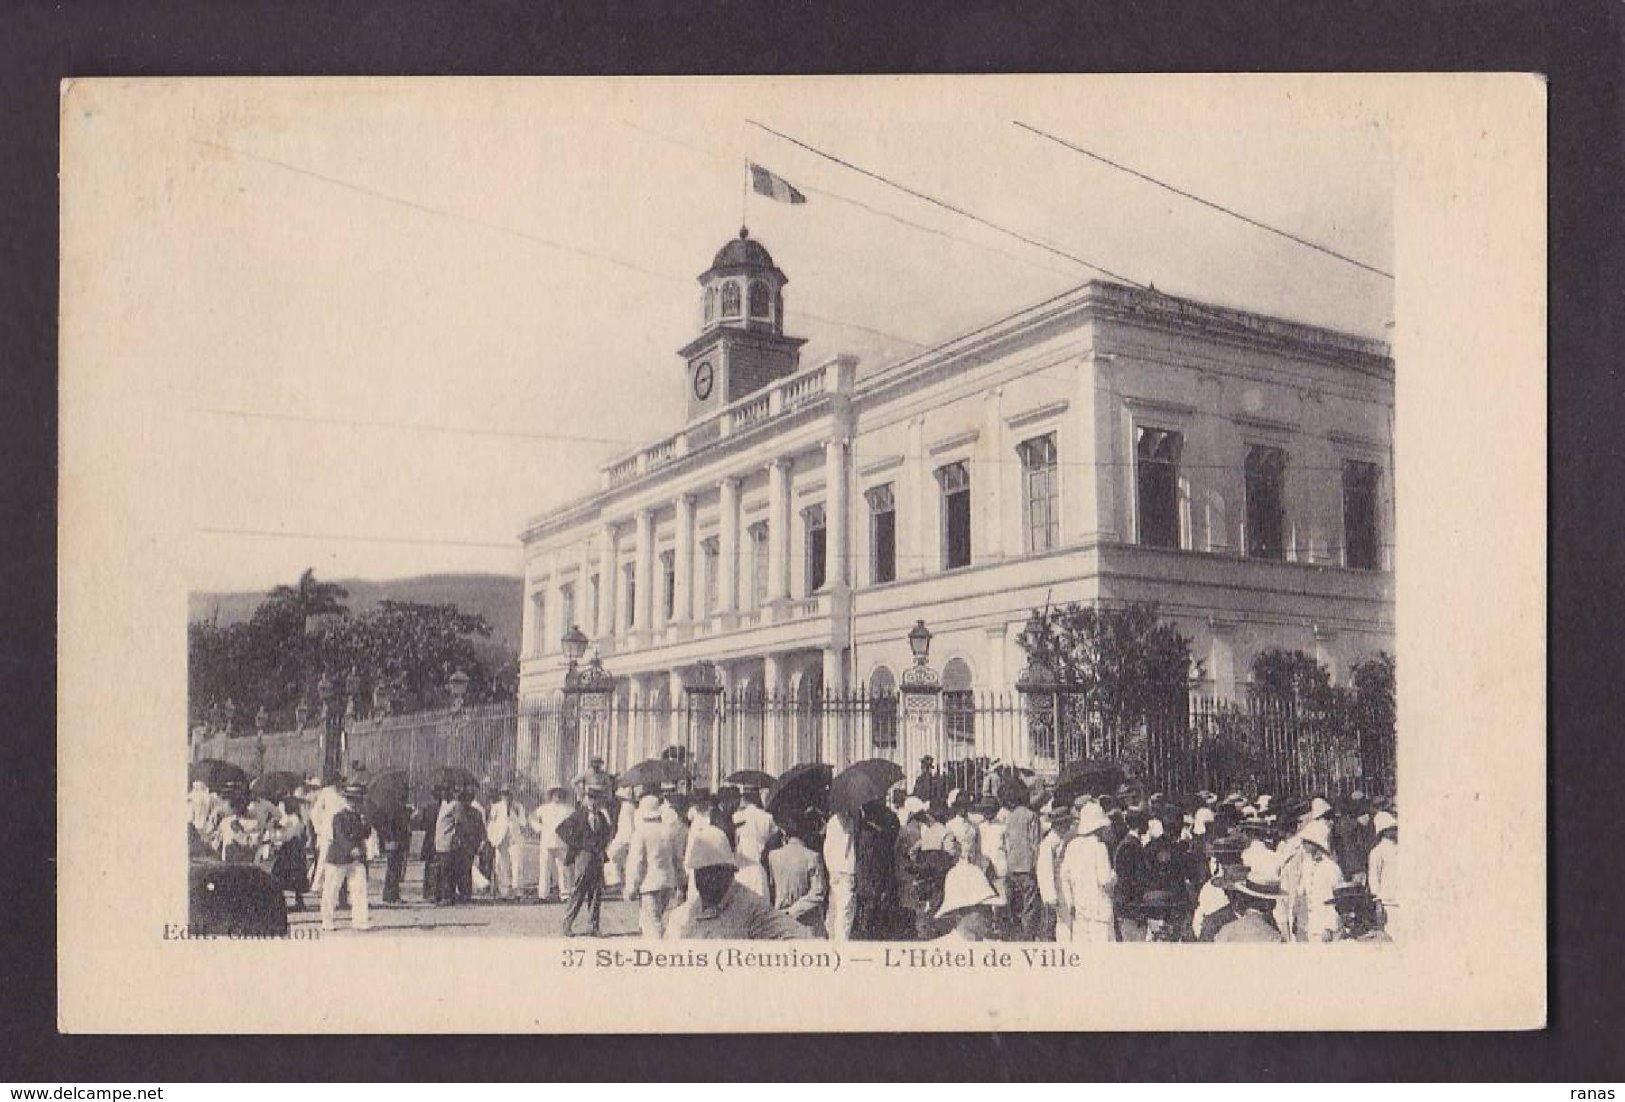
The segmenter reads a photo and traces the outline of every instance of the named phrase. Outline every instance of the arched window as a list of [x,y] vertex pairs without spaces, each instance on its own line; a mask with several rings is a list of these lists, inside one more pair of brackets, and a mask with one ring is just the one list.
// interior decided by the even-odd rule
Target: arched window
[[724,318],[740,316],[741,304],[741,296],[738,282],[729,281],[723,285],[721,293],[721,313]]
[[887,667],[881,666],[874,671],[869,680],[870,707],[872,744],[875,749],[890,749],[897,747],[898,733],[898,699],[895,678]]
[[715,287],[707,287],[704,291],[703,297],[704,311],[704,321],[708,324],[715,319],[717,307],[717,295]]
[[750,317],[766,319],[770,318],[770,294],[767,284],[760,280],[752,280],[749,286],[748,298],[749,312]]
[[945,733],[950,741],[965,744],[974,742],[975,732],[975,714],[972,676],[968,664],[961,659],[953,658],[945,665],[942,676],[942,695]]

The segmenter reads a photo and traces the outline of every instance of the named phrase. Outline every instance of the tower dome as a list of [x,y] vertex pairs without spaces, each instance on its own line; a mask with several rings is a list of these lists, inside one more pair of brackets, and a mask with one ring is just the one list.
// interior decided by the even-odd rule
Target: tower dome
[[783,288],[788,281],[764,245],[750,237],[748,229],[742,226],[737,237],[727,242],[715,255],[711,265],[699,278],[702,289],[702,325],[705,330],[726,326],[779,334],[783,331]]

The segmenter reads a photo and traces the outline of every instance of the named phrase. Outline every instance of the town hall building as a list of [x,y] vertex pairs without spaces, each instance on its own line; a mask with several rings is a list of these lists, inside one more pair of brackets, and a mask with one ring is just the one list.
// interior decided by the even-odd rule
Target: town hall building
[[[530,520],[523,532],[525,585],[520,702],[556,700],[568,669],[560,640],[574,625],[587,635],[624,699],[656,706],[677,701],[703,661],[715,665],[727,689],[812,698],[827,690],[892,694],[912,660],[907,635],[918,619],[927,623],[945,697],[1011,688],[1025,659],[1016,641],[1032,609],[1049,604],[1154,602],[1192,640],[1205,696],[1243,696],[1252,657],[1270,646],[1307,651],[1344,679],[1354,663],[1394,645],[1392,442],[1394,368],[1384,343],[1111,282],[1094,281],[870,374],[849,356],[802,364],[802,340],[784,333],[786,277],[763,244],[740,231],[700,277],[700,332],[680,350],[687,404],[672,433],[606,465],[594,491]],[[770,772],[817,751],[788,745],[767,754]]]

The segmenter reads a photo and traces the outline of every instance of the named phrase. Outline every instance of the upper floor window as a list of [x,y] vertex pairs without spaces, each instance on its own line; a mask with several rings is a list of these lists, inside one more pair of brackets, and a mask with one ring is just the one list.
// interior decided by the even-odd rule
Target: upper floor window
[[636,571],[634,564],[626,564],[623,568],[623,587],[625,594],[625,620],[628,628],[635,627],[637,619],[636,612],[637,608]]
[[702,541],[701,547],[704,591],[704,609],[708,615],[715,612],[719,603],[718,582],[718,564],[720,553],[719,537],[711,537]]
[[532,611],[532,634],[529,656],[538,657],[546,653],[546,642],[548,631],[545,594],[538,591],[531,595]]
[[942,553],[943,569],[950,570],[969,565],[971,560],[971,522],[970,477],[967,463],[962,461],[939,468],[936,473],[941,488],[942,502]]
[[1350,460],[1343,463],[1343,497],[1345,565],[1352,568],[1375,569],[1380,568],[1380,534],[1378,499],[1380,468],[1374,463]]
[[751,599],[750,608],[761,608],[766,602],[769,549],[767,522],[759,522],[750,527],[749,531],[752,553],[752,581],[750,593]]
[[739,284],[733,281],[728,281],[722,285],[721,294],[721,313],[723,317],[736,317],[740,315],[741,309],[741,294]]
[[603,629],[599,620],[600,590],[600,575],[594,574],[589,578],[587,593],[588,606],[584,612],[590,623],[589,633],[595,636],[601,633]]
[[1026,551],[1033,552],[1051,550],[1059,545],[1059,487],[1056,436],[1053,432],[1022,442],[1017,449],[1021,460],[1025,493],[1024,500]]
[[871,512],[870,540],[871,566],[871,581],[876,584],[894,581],[896,577],[896,519],[893,487],[890,483],[870,489],[865,496]]
[[560,608],[561,612],[560,625],[561,623],[560,634],[566,633],[576,625],[575,614],[575,592],[573,583],[560,586]]
[[1249,450],[1245,464],[1246,552],[1249,558],[1283,559],[1285,542],[1284,489],[1286,454],[1281,448],[1256,446]]
[[1143,427],[1138,430],[1136,449],[1136,480],[1138,523],[1138,542],[1145,546],[1178,549],[1181,545],[1178,493],[1179,466],[1183,442],[1182,434],[1174,431]]
[[750,282],[748,296],[749,315],[753,318],[769,319],[771,311],[770,294],[766,283],[759,280]]
[[667,622],[673,621],[675,610],[675,551],[668,550],[660,553],[662,576],[662,606],[663,610],[662,621]]
[[806,591],[809,595],[815,593],[824,586],[826,578],[826,528],[825,511],[823,505],[815,505],[804,510]]
[[703,292],[704,321],[707,325],[715,319],[717,311],[717,293],[715,287],[707,287]]

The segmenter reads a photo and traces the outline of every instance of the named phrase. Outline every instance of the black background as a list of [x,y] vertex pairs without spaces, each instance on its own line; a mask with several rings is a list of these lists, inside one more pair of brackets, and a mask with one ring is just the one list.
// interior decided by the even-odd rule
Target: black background
[[[1625,739],[1619,699],[1625,656],[1619,643],[1625,436],[1619,323],[1625,306],[1622,5],[1602,2],[1068,3],[733,4],[663,3],[92,2],[64,4],[0,2],[0,438],[0,672],[6,710],[0,732],[1,897],[6,911],[0,997],[0,1081],[33,1082],[325,1079],[1025,1079],[1542,1079],[1573,1085],[1625,1079],[1625,903],[1620,785]],[[70,76],[1314,70],[1513,70],[1546,73],[1550,89],[1550,803],[1551,1027],[1542,1032],[1493,1035],[994,1035],[579,1038],[68,1038],[55,1033],[54,816],[98,813],[54,806],[54,665],[58,80]],[[246,999],[275,976],[219,976]],[[1134,1001],[1133,990],[1101,990],[1103,1006]],[[1329,988],[1323,997],[1359,1001],[1360,990]],[[493,977],[492,998],[514,977]]]

